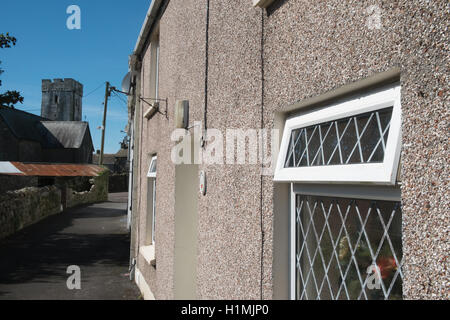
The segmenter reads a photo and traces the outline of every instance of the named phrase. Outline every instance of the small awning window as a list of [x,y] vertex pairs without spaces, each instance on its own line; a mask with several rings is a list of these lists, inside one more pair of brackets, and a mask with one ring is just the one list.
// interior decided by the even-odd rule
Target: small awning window
[[401,138],[401,120],[400,85],[394,85],[377,90],[340,103],[333,104],[316,111],[291,117],[286,122],[274,180],[280,182],[319,183],[353,183],[395,185],[400,154]]
[[156,178],[157,162],[157,158],[156,156],[152,158],[149,168],[147,176],[148,177],[152,178]]

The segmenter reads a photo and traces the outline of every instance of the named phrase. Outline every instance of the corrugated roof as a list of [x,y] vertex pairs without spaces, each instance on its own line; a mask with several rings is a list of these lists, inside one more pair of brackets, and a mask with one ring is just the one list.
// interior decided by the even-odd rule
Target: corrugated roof
[[[98,176],[102,172],[106,170],[105,168],[97,165],[66,164],[51,164],[31,163],[13,162],[2,162],[0,168],[0,174],[7,175],[37,176],[46,177],[76,177],[85,176],[89,177]],[[16,168],[18,172],[12,172],[12,166]],[[10,163],[9,167],[6,163]]]
[[0,162],[0,174],[8,174],[13,175],[22,174],[22,172],[9,162]]

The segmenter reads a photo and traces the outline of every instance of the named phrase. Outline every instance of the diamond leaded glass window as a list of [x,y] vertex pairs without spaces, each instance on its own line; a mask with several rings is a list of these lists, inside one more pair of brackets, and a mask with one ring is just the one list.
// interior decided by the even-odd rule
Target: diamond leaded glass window
[[296,230],[295,245],[295,294],[297,299],[402,299],[402,279],[401,210],[400,202],[367,200],[319,196],[312,196],[296,194],[295,199]]
[[389,131],[393,108],[389,107],[384,109],[323,123],[318,124],[304,128],[292,130],[285,167],[301,167],[335,165],[366,163],[378,163],[383,162]]
[[397,84],[392,84],[331,103],[322,108],[300,109],[294,113],[287,115],[274,176],[274,182],[321,183],[357,183],[383,185],[395,185],[401,147],[401,87]]

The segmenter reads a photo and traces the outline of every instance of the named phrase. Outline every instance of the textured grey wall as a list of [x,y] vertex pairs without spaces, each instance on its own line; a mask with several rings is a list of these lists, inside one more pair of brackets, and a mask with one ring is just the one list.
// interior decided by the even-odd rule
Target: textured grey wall
[[[276,1],[268,11],[254,8],[249,1],[211,1],[209,29],[208,110],[208,127],[223,130],[229,128],[274,128],[275,113],[285,111],[296,102],[321,95],[343,86],[389,70],[399,69],[402,88],[403,125],[402,182],[405,269],[404,292],[406,298],[449,298],[449,275],[447,270],[449,246],[449,199],[447,189],[448,163],[448,17],[449,5],[447,1],[305,1]],[[234,166],[199,166],[208,176],[208,194],[204,197],[199,195],[198,268],[198,297],[204,299],[253,299],[272,298],[273,290],[272,258],[274,177],[261,177],[258,165]],[[149,121],[141,118],[141,143],[138,187],[139,237],[142,241],[145,227],[147,182],[146,175],[152,154],[158,153],[156,255],[158,268],[153,272],[142,258],[137,264],[159,299],[173,298],[175,186],[175,168],[170,159],[171,146],[170,135],[174,128],[173,107],[177,99],[190,100],[190,121],[202,121],[205,96],[205,56],[206,6],[204,2],[189,0],[171,0],[161,22],[160,97],[168,99],[168,120],[159,114]],[[377,5],[381,13],[381,28],[369,28],[367,23],[370,16],[367,10],[370,5]],[[148,92],[149,54],[148,49],[143,61],[142,80],[143,97]],[[149,107],[142,103],[144,111]]]
[[[316,96],[338,87],[395,67],[401,68],[403,123],[403,140],[402,161],[403,239],[405,262],[404,294],[406,298],[449,298],[450,283],[448,270],[449,234],[449,197],[446,191],[448,171],[448,111],[448,19],[449,1],[329,1],[324,2],[308,1],[286,1],[265,20],[264,46],[265,86],[265,112],[266,126],[270,126],[273,118],[273,112],[297,101]],[[369,29],[366,24],[368,18],[367,7],[373,4],[381,8],[381,29]],[[272,182],[265,183],[266,204],[270,209]]]
[[[138,133],[141,140],[139,154],[135,156],[139,163],[139,177],[134,181],[138,186],[137,194],[139,199],[133,203],[140,214],[139,219],[139,230],[136,234],[143,244],[145,237],[146,216],[148,211],[147,204],[147,173],[153,153],[158,155],[158,164],[156,218],[157,223],[156,238],[157,244],[156,248],[157,266],[156,270],[151,266],[140,256],[138,260],[138,267],[145,277],[157,299],[174,299],[174,255],[175,238],[174,234],[175,194],[175,167],[171,161],[170,155],[173,144],[170,140],[170,136],[174,127],[174,109],[175,101],[181,99],[189,100],[191,105],[190,114],[192,121],[202,119],[202,111],[204,98],[205,22],[206,12],[204,8],[204,3],[194,0],[177,1],[170,2],[160,26],[160,76],[159,97],[168,99],[168,121],[164,115],[157,114],[149,121],[141,116],[136,120],[140,123],[142,130]],[[142,84],[141,93],[142,97],[149,97],[150,50],[146,50],[141,73]],[[141,102],[143,112],[147,111],[149,107]],[[161,109],[165,111],[165,103],[161,103]]]

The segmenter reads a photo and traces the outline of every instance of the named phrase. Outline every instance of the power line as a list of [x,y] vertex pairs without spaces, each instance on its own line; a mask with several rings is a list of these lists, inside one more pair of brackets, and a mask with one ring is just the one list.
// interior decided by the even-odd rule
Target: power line
[[128,106],[128,102],[124,99],[123,100],[123,96],[122,98],[118,93],[114,92],[115,96],[120,100],[127,106]]
[[98,90],[102,87],[103,87],[104,83],[103,81],[97,88],[87,94],[82,97],[85,98],[89,96]]
[[113,92],[115,97],[116,97],[128,107],[128,102],[125,100],[114,91],[111,92]]

